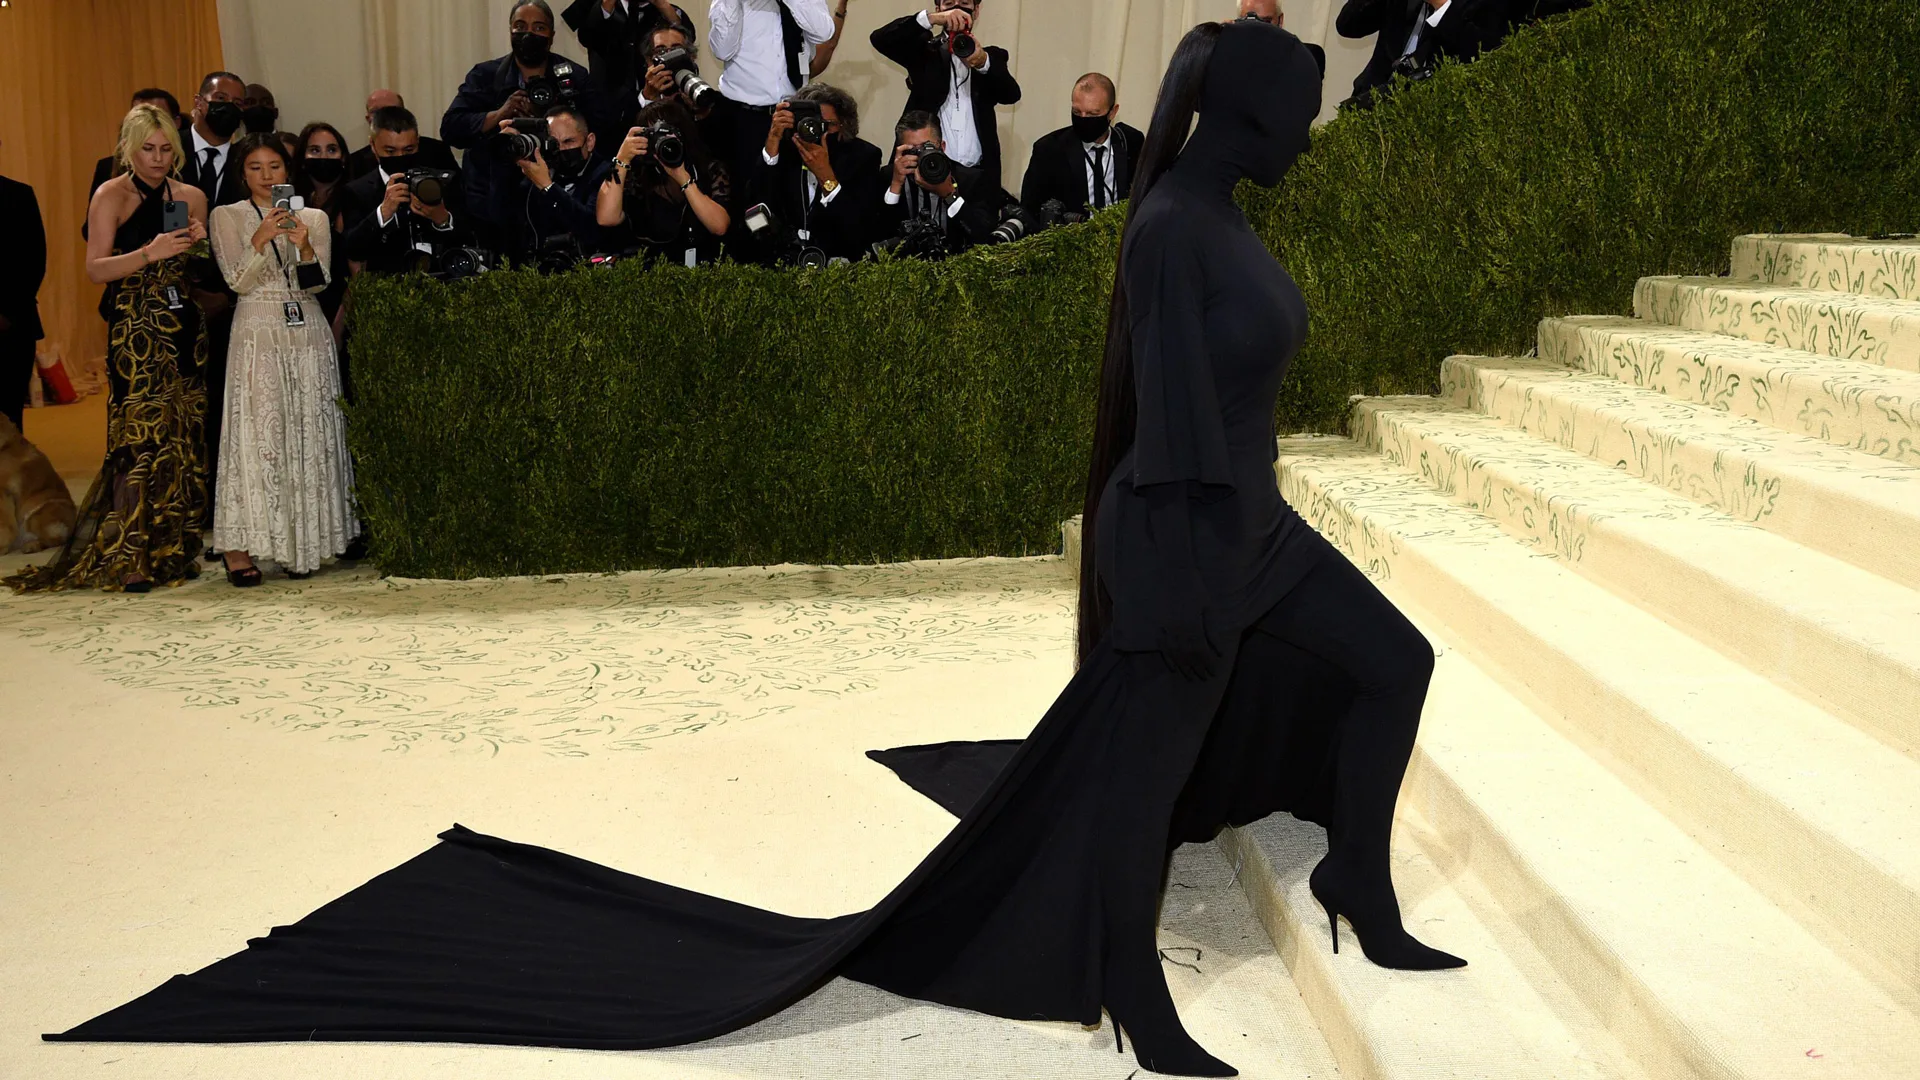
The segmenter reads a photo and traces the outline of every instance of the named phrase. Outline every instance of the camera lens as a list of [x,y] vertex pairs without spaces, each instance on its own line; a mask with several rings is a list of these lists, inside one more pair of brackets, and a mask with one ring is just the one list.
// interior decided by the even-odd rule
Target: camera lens
[[917,150],[918,160],[916,171],[920,178],[930,184],[937,185],[946,181],[952,174],[953,163],[949,157],[932,143],[925,143]]
[[970,33],[960,32],[952,35],[950,39],[950,48],[953,55],[963,60],[972,56],[978,50],[977,41]]

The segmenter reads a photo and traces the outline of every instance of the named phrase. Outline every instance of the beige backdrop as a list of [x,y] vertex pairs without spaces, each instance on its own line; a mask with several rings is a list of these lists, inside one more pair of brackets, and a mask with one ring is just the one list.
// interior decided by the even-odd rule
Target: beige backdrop
[[[368,90],[383,86],[399,90],[427,129],[437,129],[439,117],[471,64],[506,53],[507,0],[218,0],[222,38],[228,66],[250,81],[262,81],[276,92],[286,129],[323,118],[341,127],[356,145],[364,141],[363,102]],[[1165,60],[1185,30],[1200,20],[1231,17],[1237,0],[983,0],[980,29],[982,40],[1008,48],[1026,97],[1019,106],[1000,110],[1000,130],[1007,163],[1005,183],[1016,192],[1032,141],[1067,122],[1071,84],[1084,72],[1098,69],[1119,85],[1123,118],[1144,130]],[[873,52],[867,36],[886,21],[925,6],[912,0],[848,0],[847,32],[834,62],[822,78],[853,93],[862,106],[866,137],[882,146],[906,99],[901,69]],[[1330,117],[1370,50],[1370,42],[1342,42],[1331,31],[1338,0],[1293,0],[1285,5],[1289,30],[1329,50],[1328,92],[1322,118]],[[707,0],[681,0],[706,40]],[[558,50],[584,62],[584,52],[563,25]],[[717,80],[718,64],[703,57],[709,80]]]

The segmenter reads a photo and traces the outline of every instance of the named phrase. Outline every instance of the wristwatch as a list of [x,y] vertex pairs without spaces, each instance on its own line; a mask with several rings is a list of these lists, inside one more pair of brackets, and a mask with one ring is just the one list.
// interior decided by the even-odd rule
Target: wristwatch
[[840,185],[836,179],[831,178],[820,181],[820,187],[823,194],[832,194]]

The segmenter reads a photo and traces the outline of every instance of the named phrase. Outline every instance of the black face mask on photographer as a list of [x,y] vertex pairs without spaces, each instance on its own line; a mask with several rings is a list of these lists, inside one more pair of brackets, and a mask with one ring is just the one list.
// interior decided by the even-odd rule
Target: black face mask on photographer
[[517,62],[526,67],[544,67],[548,61],[551,49],[551,37],[528,31],[513,32],[510,38],[512,54]]
[[244,120],[244,112],[239,104],[228,101],[218,101],[207,104],[204,117],[207,128],[220,138],[228,138],[238,130]]
[[577,177],[584,172],[587,162],[587,152],[583,146],[557,150],[549,159],[550,168],[555,175],[565,178]]
[[1071,119],[1071,126],[1076,136],[1083,143],[1097,142],[1108,133],[1111,123],[1110,119],[1105,113],[1097,116],[1086,116],[1074,115]]
[[263,106],[256,106],[243,110],[242,116],[249,132],[255,133],[271,132],[276,130],[278,115],[277,109]]
[[379,165],[389,177],[403,174],[412,168],[417,164],[418,153],[406,153],[377,159]]

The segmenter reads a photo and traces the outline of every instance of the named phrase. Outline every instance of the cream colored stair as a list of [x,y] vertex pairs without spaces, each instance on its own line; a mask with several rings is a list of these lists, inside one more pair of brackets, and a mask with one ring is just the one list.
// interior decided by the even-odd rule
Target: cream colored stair
[[1775,429],[1910,465],[1920,465],[1920,374],[1751,342],[1716,334],[1681,330],[1636,319],[1611,316],[1578,316],[1543,320],[1538,331],[1539,356],[1560,367],[1578,369]]
[[1637,283],[1633,311],[1641,319],[1689,330],[1719,334],[1840,359],[1855,360],[1910,371],[1920,369],[1920,302],[1885,299],[1819,289],[1799,289],[1746,280],[1690,277],[1648,277]]
[[1772,1078],[1816,1067],[1848,1077],[1920,1076],[1920,1028],[1911,973],[1920,931],[1911,912],[1920,869],[1892,822],[1913,820],[1915,765],[1789,696],[1501,530],[1495,523],[1347,440],[1283,440],[1280,473],[1288,500],[1409,610],[1443,613],[1442,621],[1417,615],[1437,642],[1469,653],[1449,681],[1437,671],[1401,816],[1444,872],[1477,880],[1650,1075]]
[[1842,234],[1780,234],[1744,236],[1734,240],[1731,277],[1797,288],[1836,291],[1891,299],[1920,300],[1920,239],[1858,239]]
[[1815,696],[1898,749],[1920,758],[1920,634],[1920,593],[1685,499],[1485,416],[1430,398],[1374,398],[1357,405],[1354,422],[1356,440],[1406,468],[1594,580],[1723,650],[1782,685]]

